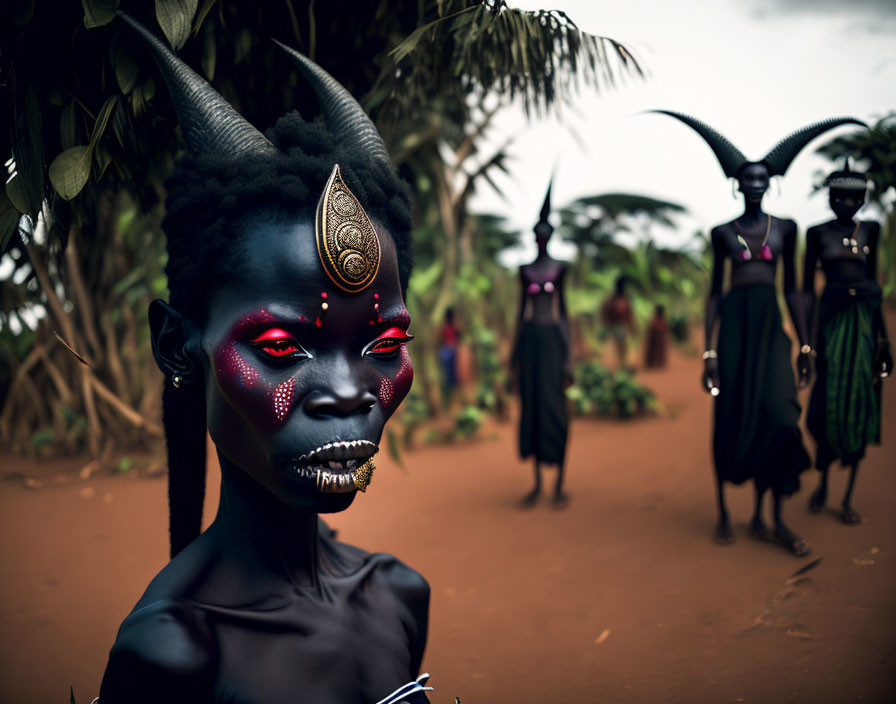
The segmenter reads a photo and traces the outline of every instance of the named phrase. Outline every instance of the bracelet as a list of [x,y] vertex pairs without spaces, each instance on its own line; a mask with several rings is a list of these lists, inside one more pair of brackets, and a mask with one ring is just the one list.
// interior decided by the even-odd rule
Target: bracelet
[[707,350],[703,353],[702,358],[704,360],[711,359],[715,359],[717,358],[717,354],[716,350]]
[[800,353],[804,355],[808,355],[812,354],[813,350],[811,346],[807,344],[803,344],[800,349]]

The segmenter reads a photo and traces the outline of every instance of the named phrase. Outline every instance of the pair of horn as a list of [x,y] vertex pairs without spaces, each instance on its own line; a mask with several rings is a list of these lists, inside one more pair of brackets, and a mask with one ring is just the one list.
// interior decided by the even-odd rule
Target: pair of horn
[[[276,147],[246,120],[216,91],[201,77],[171,51],[164,43],[145,27],[127,14],[119,12],[119,16],[137,33],[150,49],[160,69],[173,100],[176,112],[189,148],[196,153],[210,151],[235,156],[252,153],[261,154],[276,152]],[[345,88],[312,60],[275,40],[310,84],[318,99],[326,122],[338,141],[367,153],[377,161],[391,166],[386,147],[376,128],[363,109]]]
[[[800,151],[813,139],[836,127],[847,124],[852,124],[867,127],[865,123],[853,117],[836,117],[814,123],[792,133],[776,144],[760,162],[767,167],[770,176],[783,176]],[[690,116],[668,110],[653,110],[652,112],[668,115],[677,119],[690,127],[702,137],[713,151],[727,177],[735,177],[740,169],[745,165],[751,163],[729,140],[704,122]]]

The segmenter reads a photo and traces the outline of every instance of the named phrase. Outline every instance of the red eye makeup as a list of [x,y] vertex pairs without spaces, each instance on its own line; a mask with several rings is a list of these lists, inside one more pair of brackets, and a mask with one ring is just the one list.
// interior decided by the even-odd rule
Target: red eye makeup
[[384,331],[378,338],[368,345],[364,352],[365,356],[371,354],[384,357],[390,357],[394,355],[406,344],[414,338],[405,331],[398,327],[393,326]]
[[253,346],[262,351],[266,354],[276,358],[282,358],[299,353],[308,354],[290,333],[280,328],[272,328],[267,330],[260,335],[251,340]]

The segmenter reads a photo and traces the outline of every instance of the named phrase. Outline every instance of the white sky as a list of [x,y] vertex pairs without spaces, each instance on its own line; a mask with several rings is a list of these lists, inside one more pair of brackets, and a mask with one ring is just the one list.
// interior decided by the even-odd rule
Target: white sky
[[[584,89],[572,109],[565,111],[563,122],[554,118],[527,123],[520,108],[512,107],[501,113],[491,136],[495,147],[515,131],[519,135],[511,147],[510,178],[502,178],[503,200],[486,186],[473,198],[473,210],[504,215],[515,229],[531,233],[554,161],[560,158],[553,199],[556,208],[582,196],[606,192],[634,192],[678,202],[687,207],[692,216],[681,218],[679,232],[656,231],[657,240],[667,244],[685,244],[696,229],[705,230],[738,214],[740,206],[710,149],[694,131],[669,116],[638,114],[654,107],[692,114],[722,132],[750,159],[761,159],[778,140],[800,127],[828,117],[851,115],[870,123],[896,106],[896,0],[626,0],[622,2],[599,2],[595,0],[515,0],[510,4],[521,9],[550,8],[562,10],[583,30],[617,39],[632,49],[649,72],[648,79],[599,96]],[[794,218],[802,230],[830,217],[824,194],[809,197],[815,172],[828,169],[828,162],[813,152],[829,138],[857,128],[846,125],[816,139],[796,159],[779,187],[773,183],[764,203],[772,214]],[[534,242],[526,236],[529,247],[522,260],[534,254]],[[559,247],[555,253],[564,256],[570,253]]]

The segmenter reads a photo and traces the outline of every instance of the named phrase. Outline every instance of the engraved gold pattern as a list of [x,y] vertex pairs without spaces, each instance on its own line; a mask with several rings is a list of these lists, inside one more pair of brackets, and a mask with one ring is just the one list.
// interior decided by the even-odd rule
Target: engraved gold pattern
[[340,288],[349,292],[358,292],[370,285],[377,273],[380,260],[380,245],[375,228],[359,202],[345,184],[337,163],[332,171],[317,207],[315,226],[315,235],[319,257],[328,276]]
[[370,485],[375,468],[375,464],[373,458],[371,458],[355,470],[355,487],[362,492],[366,492],[367,487]]

